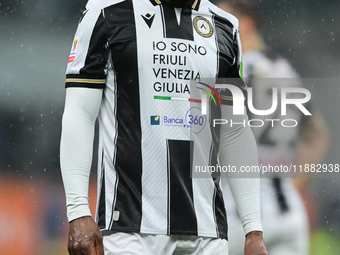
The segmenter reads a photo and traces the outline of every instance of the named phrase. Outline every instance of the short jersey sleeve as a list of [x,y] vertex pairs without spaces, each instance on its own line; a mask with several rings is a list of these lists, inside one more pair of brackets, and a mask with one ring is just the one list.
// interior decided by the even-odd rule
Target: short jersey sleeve
[[107,59],[108,51],[106,46],[108,41],[104,17],[101,9],[94,4],[95,1],[90,0],[86,6],[86,8],[79,22],[72,46],[70,55],[68,61],[66,73],[66,82],[65,87],[77,87],[100,88],[105,88],[105,83],[107,70]]
[[[235,85],[241,89],[243,93],[244,97],[244,103],[246,103],[247,91],[247,87],[243,79],[242,56],[242,50],[240,37],[238,27],[234,30],[233,39],[232,51],[233,59],[233,63],[228,69],[225,78],[219,80],[219,83],[223,83]],[[221,93],[221,95],[222,103],[228,105],[232,105],[232,100],[229,98],[233,96],[230,91],[231,90],[226,89],[222,89],[220,93]]]
[[243,78],[242,58],[242,50],[240,37],[238,27],[235,31],[233,41],[233,49],[232,47],[234,58],[234,64],[228,69],[227,76],[229,78]]

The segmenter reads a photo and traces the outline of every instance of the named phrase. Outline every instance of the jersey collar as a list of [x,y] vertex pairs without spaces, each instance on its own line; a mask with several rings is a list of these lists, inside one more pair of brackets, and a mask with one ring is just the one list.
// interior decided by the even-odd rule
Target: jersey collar
[[[190,4],[189,4],[193,10],[198,11],[200,4],[201,0],[192,0]],[[154,6],[163,4],[163,3],[167,1],[165,0],[150,0],[150,1]]]

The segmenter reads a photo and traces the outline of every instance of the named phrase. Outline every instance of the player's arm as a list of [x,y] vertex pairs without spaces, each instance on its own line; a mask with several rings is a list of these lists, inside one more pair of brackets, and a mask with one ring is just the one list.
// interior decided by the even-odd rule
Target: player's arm
[[[222,189],[225,189],[228,184],[235,200],[246,238],[245,243],[245,255],[264,255],[268,254],[262,236],[262,227],[260,215],[260,180],[257,175],[247,178],[241,178],[243,173],[236,173],[240,175],[232,176],[222,176],[221,181]],[[220,146],[220,162],[221,166],[228,166],[228,165],[236,167],[237,171],[241,170],[244,166],[258,166],[258,158],[256,142],[251,129],[248,127],[239,126],[221,125]],[[233,118],[233,122],[243,122],[243,118],[247,120],[247,116],[232,116],[232,106],[222,105],[222,119],[228,119]]]
[[69,222],[69,234],[68,247],[70,255],[85,254],[98,254],[103,255],[102,237],[98,227],[92,218],[89,206],[88,192],[90,172],[92,160],[94,133],[95,122],[97,117],[101,102],[102,96],[102,89],[76,88],[67,88],[65,106],[62,122],[62,131],[60,151],[60,159],[62,175],[66,195],[67,209],[67,214]]
[[[297,147],[297,156],[296,165],[302,165],[321,164],[326,156],[329,147],[330,141],[330,136],[327,125],[319,114],[313,114],[313,116],[307,117],[303,120],[303,124],[300,130],[299,141]],[[309,182],[310,178],[294,178],[294,183],[299,192],[302,194],[306,188]]]
[[103,91],[106,85],[106,77],[108,66],[108,58],[109,50],[107,46],[108,38],[105,19],[101,4],[101,1],[89,1],[84,12],[77,29],[66,71],[66,98],[64,114],[63,115],[61,145],[60,151],[62,175],[65,189],[67,205],[67,215],[69,223],[69,235],[68,246],[70,255],[86,254],[95,255],[104,255],[101,234],[97,225],[91,216],[88,200],[88,191],[90,171],[92,160],[94,129],[95,123],[101,103]]
[[[229,186],[235,200],[246,238],[245,243],[245,255],[267,255],[268,253],[262,235],[262,227],[260,215],[260,179],[254,176],[250,178],[222,178],[222,185],[227,185],[224,181],[228,180]],[[222,125],[220,137],[220,162],[223,167],[228,165],[235,166],[239,171],[242,166],[258,166],[258,156],[255,138],[250,128],[241,126],[233,127],[226,125]],[[234,64],[230,67],[226,76],[228,78],[238,78],[234,81],[238,83],[243,76],[242,71],[242,49],[238,30],[235,30],[233,50],[235,58]],[[247,116],[241,116],[233,115],[232,110],[232,106],[224,105],[221,107],[222,119],[233,119],[233,122],[242,122],[248,120]]]

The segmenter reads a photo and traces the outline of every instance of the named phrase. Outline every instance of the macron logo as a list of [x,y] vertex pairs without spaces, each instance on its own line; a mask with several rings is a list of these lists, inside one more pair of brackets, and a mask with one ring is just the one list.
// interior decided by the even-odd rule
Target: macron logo
[[150,28],[151,28],[155,15],[155,14],[151,16],[151,14],[147,13],[145,16],[141,15],[144,20],[148,26]]

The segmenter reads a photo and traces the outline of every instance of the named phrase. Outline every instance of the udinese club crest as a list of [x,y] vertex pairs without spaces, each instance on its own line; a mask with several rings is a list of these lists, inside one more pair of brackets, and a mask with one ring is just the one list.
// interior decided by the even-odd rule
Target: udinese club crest
[[206,18],[200,16],[196,16],[198,17],[195,17],[193,23],[194,23],[194,27],[197,33],[203,37],[208,38],[212,36],[213,32],[213,28],[211,24]]

